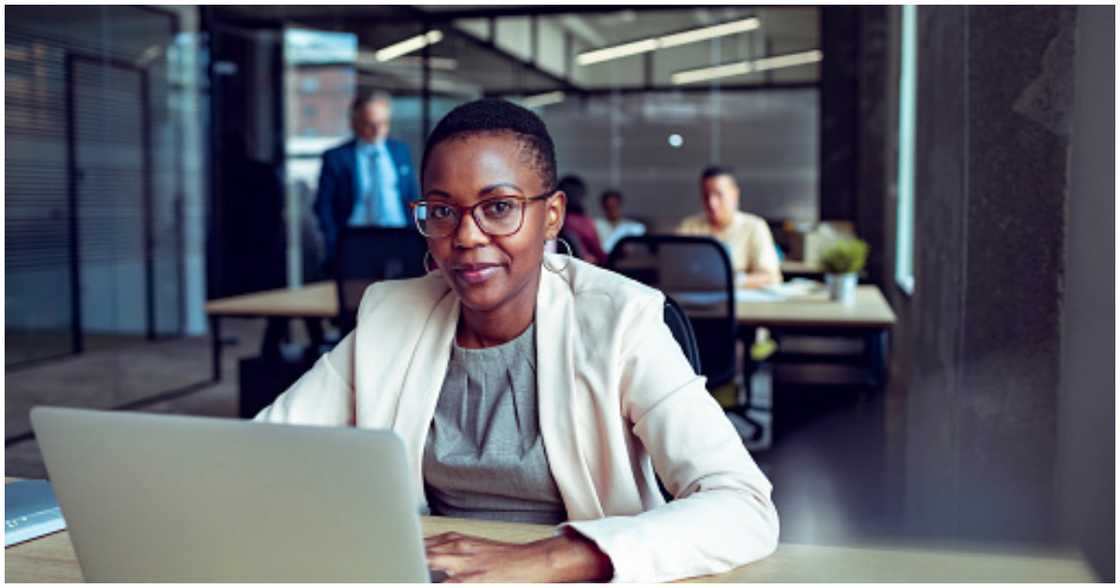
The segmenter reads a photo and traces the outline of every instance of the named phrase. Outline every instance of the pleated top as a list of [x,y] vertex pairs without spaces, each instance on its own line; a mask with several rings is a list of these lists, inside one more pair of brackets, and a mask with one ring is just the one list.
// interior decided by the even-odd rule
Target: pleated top
[[566,512],[558,489],[550,471],[539,428],[537,394],[535,328],[533,323],[524,333],[502,345],[480,349],[469,349],[454,345],[424,450],[422,468],[429,508],[432,514],[450,516],[555,525],[566,520]]

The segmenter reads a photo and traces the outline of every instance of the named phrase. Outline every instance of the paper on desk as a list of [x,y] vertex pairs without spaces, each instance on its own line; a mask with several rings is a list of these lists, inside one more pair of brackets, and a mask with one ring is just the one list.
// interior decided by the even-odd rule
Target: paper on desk
[[[821,288],[821,284],[812,280],[800,279],[795,279],[782,284],[755,289],[738,289],[735,293],[736,302],[777,302],[793,297],[808,295]],[[691,291],[687,292],[674,292],[670,295],[680,304],[685,307],[701,307],[718,305],[723,303],[727,300],[726,291]]]
[[770,287],[765,288],[749,289],[740,289],[736,291],[736,302],[775,302],[785,300],[787,296],[779,290],[774,289]]
[[742,302],[770,302],[783,301],[789,298],[808,295],[819,289],[822,285],[812,280],[798,278],[781,284],[754,289],[744,289],[736,291],[736,300]]

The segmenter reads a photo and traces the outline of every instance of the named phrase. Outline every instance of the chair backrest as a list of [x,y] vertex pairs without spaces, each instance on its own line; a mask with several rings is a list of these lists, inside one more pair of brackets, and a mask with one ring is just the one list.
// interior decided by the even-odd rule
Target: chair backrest
[[335,274],[338,297],[340,326],[344,333],[353,328],[357,309],[364,291],[369,285],[377,281],[418,277],[425,275],[424,258],[427,248],[426,240],[413,228],[354,227],[346,229],[341,236],[337,248]]
[[686,358],[696,374],[702,374],[701,361],[695,335],[688,317],[678,303],[666,294],[664,309],[664,321],[675,339],[680,346]]
[[[675,339],[680,346],[694,372],[698,374],[702,374],[700,357],[695,337],[690,321],[678,303],[670,296],[666,294],[664,308],[664,321]],[[675,498],[665,487],[662,481],[658,476],[658,485],[663,497],[668,502]]]
[[707,377],[709,387],[717,387],[733,379],[736,372],[736,328],[734,277],[729,256],[723,243],[708,237],[649,234],[622,238],[613,248],[608,260],[608,268],[661,290],[673,298],[686,314],[694,331],[703,375]]

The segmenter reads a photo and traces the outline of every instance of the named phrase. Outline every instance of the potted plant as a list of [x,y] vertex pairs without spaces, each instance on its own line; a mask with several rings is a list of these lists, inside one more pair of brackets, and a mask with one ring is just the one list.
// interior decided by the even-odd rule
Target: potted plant
[[825,272],[825,278],[829,293],[830,300],[838,301],[844,304],[852,303],[859,272],[864,268],[868,254],[868,244],[860,239],[844,239],[836,242],[827,248],[822,254],[820,260],[821,265]]

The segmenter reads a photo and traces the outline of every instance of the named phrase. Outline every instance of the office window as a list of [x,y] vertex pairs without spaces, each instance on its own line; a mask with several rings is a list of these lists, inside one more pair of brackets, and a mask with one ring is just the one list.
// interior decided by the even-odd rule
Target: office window
[[[620,189],[626,196],[627,211],[658,231],[673,231],[682,218],[696,212],[697,171],[714,161],[733,166],[746,186],[744,199],[750,211],[765,218],[815,222],[818,218],[819,152],[819,91],[810,87],[751,92],[733,91],[683,93],[659,92],[595,95],[582,100],[568,99],[537,110],[550,129],[560,157],[560,174],[577,173],[599,190],[609,186]],[[600,212],[597,197],[590,205],[592,215]],[[679,147],[669,140],[675,134],[680,139]],[[765,143],[748,139],[765,135]]]
[[896,283],[908,294],[913,294],[915,282],[914,273],[914,181],[915,144],[917,42],[916,17],[917,8],[913,5],[906,5],[902,9],[900,77],[899,134],[897,186],[898,199],[896,241]]

